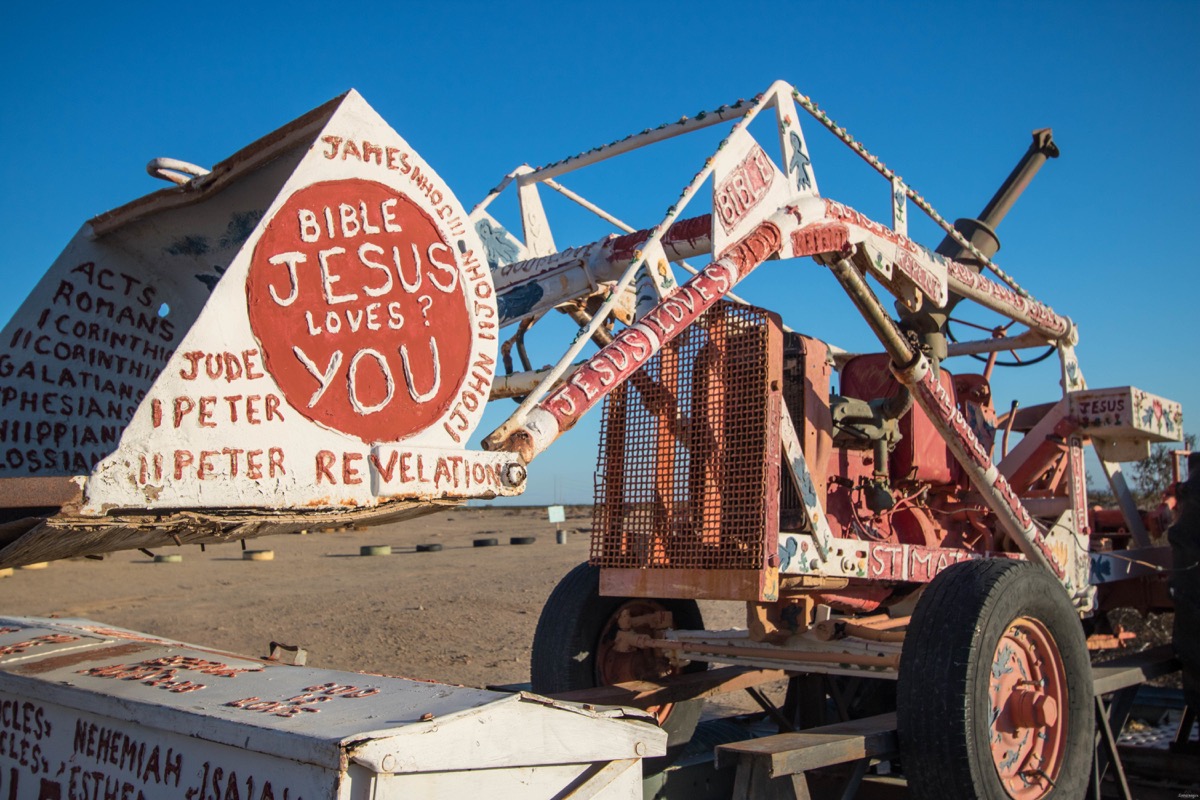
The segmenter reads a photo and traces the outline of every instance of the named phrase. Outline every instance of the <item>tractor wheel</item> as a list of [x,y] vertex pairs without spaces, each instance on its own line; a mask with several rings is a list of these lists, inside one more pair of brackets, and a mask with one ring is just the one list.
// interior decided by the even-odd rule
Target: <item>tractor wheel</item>
[[1031,563],[998,559],[963,562],[940,573],[925,590],[916,607],[904,643],[896,689],[900,755],[912,796],[921,800],[969,797],[987,800],[1074,800],[1084,797],[1091,769],[1094,714],[1090,661],[1080,621],[1063,588],[1048,571]]
[[[703,622],[697,603],[693,600],[604,597],[599,594],[600,569],[585,563],[577,566],[561,580],[548,599],[539,618],[532,645],[531,680],[533,691],[545,695],[637,680],[653,680],[677,674],[707,670],[706,662],[691,662],[682,667],[672,665],[668,656],[660,651],[640,649],[627,653],[617,652],[613,645],[618,629],[618,618],[625,609],[635,616],[670,610],[676,630],[702,630]],[[703,705],[702,699],[648,708],[668,735],[668,746],[673,748],[687,744],[697,724]],[[650,629],[634,628],[641,633],[651,633]]]

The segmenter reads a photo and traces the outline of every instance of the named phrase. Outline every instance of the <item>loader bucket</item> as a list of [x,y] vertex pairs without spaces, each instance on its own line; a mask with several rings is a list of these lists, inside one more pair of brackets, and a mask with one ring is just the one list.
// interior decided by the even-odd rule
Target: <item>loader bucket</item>
[[515,494],[523,489],[525,471],[512,455],[463,449],[484,410],[495,371],[498,319],[491,273],[474,229],[450,189],[356,92],[351,91],[257,141],[206,172],[86,222],[0,335],[0,566],[167,544],[221,541],[327,524],[389,520],[424,513],[447,501]]

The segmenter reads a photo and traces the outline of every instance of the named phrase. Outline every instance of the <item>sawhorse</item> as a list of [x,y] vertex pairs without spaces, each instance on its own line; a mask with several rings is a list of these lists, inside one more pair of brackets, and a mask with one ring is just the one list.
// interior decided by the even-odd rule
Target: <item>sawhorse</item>
[[1092,773],[1088,796],[1096,800],[1100,800],[1102,783],[1110,767],[1113,771],[1117,788],[1123,800],[1133,800],[1116,742],[1129,717],[1139,687],[1150,680],[1178,671],[1181,667],[1170,645],[1161,645],[1141,652],[1127,655],[1093,667],[1093,678],[1096,727]]

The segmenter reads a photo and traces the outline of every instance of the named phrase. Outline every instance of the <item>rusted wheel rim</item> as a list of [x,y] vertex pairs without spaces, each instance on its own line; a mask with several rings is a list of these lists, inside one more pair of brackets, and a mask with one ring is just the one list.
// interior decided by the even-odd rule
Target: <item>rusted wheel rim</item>
[[[661,651],[642,647],[629,652],[620,652],[615,649],[615,638],[619,628],[618,621],[624,610],[634,617],[666,611],[662,605],[651,600],[633,599],[623,604],[612,613],[601,632],[596,659],[596,678],[599,686],[641,680],[656,680],[680,673],[680,669],[672,665],[668,656]],[[668,703],[644,709],[654,715],[660,725],[664,723],[675,704]],[[635,633],[653,635],[654,631],[650,626],[633,627]]]
[[1012,622],[998,642],[992,661],[989,682],[990,718],[989,736],[992,760],[1004,788],[1013,800],[1038,800],[1051,792],[1061,770],[1066,749],[1068,698],[1065,671],[1057,645],[1046,627],[1036,619],[1021,617]]

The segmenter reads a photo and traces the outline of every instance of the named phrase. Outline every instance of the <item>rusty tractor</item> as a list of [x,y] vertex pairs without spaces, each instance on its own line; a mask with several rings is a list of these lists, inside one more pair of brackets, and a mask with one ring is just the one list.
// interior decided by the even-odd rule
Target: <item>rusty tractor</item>
[[[1119,464],[1145,457],[1152,443],[1182,440],[1181,406],[1135,387],[1089,388],[1076,355],[1076,325],[1033,297],[995,263],[998,225],[1043,162],[1059,155],[1049,130],[1042,130],[980,217],[948,222],[913,188],[792,86],[777,82],[756,98],[663,125],[539,168],[518,167],[468,214],[433,169],[354,92],[335,99],[209,169],[166,158],[149,168],[176,185],[89,220],[5,328],[0,349],[3,461],[0,567],[129,548],[228,541],[328,524],[391,522],[464,500],[520,494],[533,461],[590,410],[603,404],[591,558],[563,579],[543,611],[533,646],[533,689],[551,694],[640,681],[696,680],[712,662],[818,678],[794,700],[819,705],[831,694],[846,715],[894,711],[903,767],[915,797],[1081,798],[1091,773],[1095,708],[1085,626],[1113,606],[1167,606],[1159,578],[1170,557],[1134,503]],[[558,182],[571,172],[677,136],[723,124],[730,130],[658,224],[638,230]],[[743,302],[736,285],[770,259],[782,273],[811,258],[846,294],[879,344],[873,352],[852,352],[787,327],[779,314]],[[886,225],[820,193],[801,120],[828,130],[878,173],[892,210]],[[558,250],[538,191],[557,191],[621,231],[591,244]],[[1054,358],[1061,385],[1033,404],[996,411],[993,370]],[[569,314],[580,330],[552,367],[533,369],[525,334],[550,312]],[[1084,452],[1091,445],[1121,507],[1101,520],[1088,506]],[[746,630],[705,631],[697,600],[744,602]],[[519,404],[477,451],[465,448],[488,402],[508,397]],[[679,741],[696,725],[697,702],[684,699],[655,706],[661,724]],[[512,234],[487,209],[508,187],[516,192],[523,235]],[[933,251],[909,238],[908,216],[925,213],[945,236]],[[974,306],[1002,320],[992,326],[961,319]],[[851,703],[840,693],[850,680],[873,687]],[[757,119],[771,134],[761,143],[750,130]],[[822,318],[806,310],[799,322],[815,328]]]

